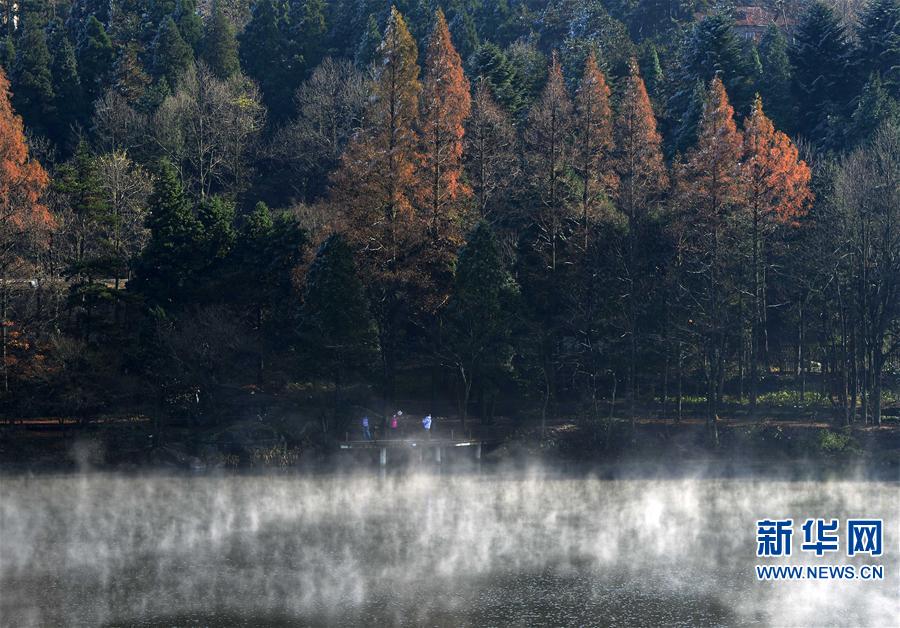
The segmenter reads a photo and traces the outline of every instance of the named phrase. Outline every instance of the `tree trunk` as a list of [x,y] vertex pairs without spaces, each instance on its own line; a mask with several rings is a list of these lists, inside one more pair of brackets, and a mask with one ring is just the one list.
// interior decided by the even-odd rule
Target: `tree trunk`
[[610,450],[611,444],[611,432],[615,406],[616,401],[617,383],[616,373],[612,372],[612,387],[609,408],[609,415],[607,423],[606,436],[606,448]]
[[758,210],[754,208],[753,216],[752,241],[753,306],[752,319],[750,332],[751,336],[750,343],[750,405],[752,412],[756,413],[758,400],[758,390],[759,374],[758,370],[759,354],[759,321],[761,317],[760,306],[760,281],[759,258],[759,237],[758,233],[759,225]]
[[872,415],[874,424],[881,427],[882,411],[882,373],[885,360],[885,357],[880,350],[876,350],[874,357],[873,374],[872,401],[872,406],[873,410]]
[[340,412],[342,378],[341,369],[337,368],[334,374],[334,396],[333,403],[334,401],[333,416],[333,425],[336,429],[339,424],[338,419]]
[[544,396],[542,407],[541,424],[541,440],[544,440],[546,435],[546,423],[549,404],[551,393],[550,375],[545,367],[544,372],[544,380],[545,385]]
[[461,404],[460,411],[461,426],[463,430],[465,429],[468,415],[468,409],[472,383],[472,378],[466,371],[464,367],[460,364],[459,368],[460,374],[460,382],[462,386]]
[[0,328],[2,328],[2,359],[3,381],[3,389],[4,397],[8,396],[9,390],[8,353],[8,329],[7,324],[8,302],[8,288],[6,279],[2,279],[2,287],[0,287]]
[[675,419],[676,423],[680,423],[683,415],[683,348],[680,340],[678,344],[677,367],[677,410]]
[[664,369],[663,377],[662,408],[662,416],[663,420],[668,420],[669,416],[669,374],[670,366],[671,344],[668,339],[666,339],[665,346]]
[[805,404],[806,398],[806,378],[807,368],[806,366],[807,360],[805,352],[805,324],[803,302],[802,296],[800,300],[799,310],[798,333],[799,337],[798,344],[798,372],[797,374],[800,379],[800,400],[801,404]]

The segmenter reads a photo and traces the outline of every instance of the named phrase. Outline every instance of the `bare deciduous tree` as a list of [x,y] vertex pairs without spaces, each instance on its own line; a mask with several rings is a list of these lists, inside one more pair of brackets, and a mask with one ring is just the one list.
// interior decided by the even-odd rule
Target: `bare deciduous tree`
[[295,188],[295,194],[307,201],[312,201],[324,192],[328,176],[337,166],[344,149],[352,135],[360,128],[371,87],[369,79],[348,61],[326,58],[316,69],[310,78],[299,87],[295,95],[298,116],[278,131],[269,146],[270,157],[283,164],[292,176],[286,177]]
[[257,86],[244,77],[237,75],[225,81],[219,80],[202,62],[183,78],[175,94],[164,100],[154,116],[154,138],[159,149],[174,164],[180,167],[182,179],[203,198],[217,191],[232,194],[239,193],[246,181],[246,161],[265,122],[265,112]]
[[92,121],[92,127],[97,140],[97,145],[106,152],[119,151],[133,152],[142,148],[146,140],[147,120],[145,116],[132,108],[126,99],[113,88],[109,88],[95,103]]
[[138,165],[131,161],[124,151],[115,151],[98,158],[97,166],[109,213],[109,221],[104,224],[104,237],[111,249],[111,253],[115,260],[115,287],[118,291],[121,277],[130,275],[131,264],[140,252],[147,239],[147,230],[145,226],[146,201],[151,189],[151,181],[146,172]]
[[507,113],[496,103],[486,81],[482,79],[477,82],[466,132],[464,157],[468,174],[476,198],[476,210],[479,217],[493,223],[498,221],[500,217],[496,215],[497,207],[518,179],[519,166],[516,154],[517,140],[515,129]]
[[835,182],[834,202],[842,214],[843,228],[852,262],[851,292],[861,328],[863,416],[866,422],[870,411],[874,423],[881,423],[882,372],[888,357],[900,348],[900,212],[900,129],[887,125],[880,130],[870,145],[860,149],[847,158],[838,171]]

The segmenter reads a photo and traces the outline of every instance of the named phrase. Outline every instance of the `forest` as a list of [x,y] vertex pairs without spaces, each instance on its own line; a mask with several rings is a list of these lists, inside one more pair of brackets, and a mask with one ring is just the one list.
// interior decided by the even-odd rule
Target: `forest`
[[5,0],[0,5],[0,314],[3,353],[0,416],[9,422],[46,416],[81,423],[121,416],[203,431],[236,420],[291,422],[308,442],[340,440],[365,410],[382,421],[400,406],[487,425],[500,416],[543,434],[561,419],[631,428],[642,418],[701,419],[710,443],[717,444],[719,422],[737,417],[763,418],[781,406],[843,428],[896,422],[900,384],[900,1],[822,2],[753,0],[746,6],[697,0],[398,0],[393,4],[369,0]]

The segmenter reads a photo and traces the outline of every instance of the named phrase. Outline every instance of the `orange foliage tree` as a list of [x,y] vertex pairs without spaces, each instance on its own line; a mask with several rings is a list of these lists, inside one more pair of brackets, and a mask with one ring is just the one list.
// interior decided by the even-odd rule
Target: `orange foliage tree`
[[0,69],[0,325],[2,329],[2,344],[3,392],[9,392],[9,369],[12,359],[9,353],[9,341],[11,337],[21,337],[19,330],[13,329],[15,323],[10,320],[10,296],[14,286],[27,280],[29,268],[41,249],[47,245],[49,232],[53,225],[53,218],[41,199],[50,181],[47,173],[37,161],[30,158],[21,118],[14,112],[10,102],[9,83],[4,73]]
[[417,207],[421,200],[419,138],[416,129],[418,124],[420,85],[417,47],[402,15],[393,7],[376,58],[373,97],[365,116],[364,126],[350,142],[332,181],[331,201],[360,260],[359,267],[368,288],[372,309],[378,324],[386,402],[392,399],[402,326],[410,300],[422,278],[417,268],[425,235]]
[[629,341],[629,352],[627,385],[632,428],[634,432],[637,358],[640,332],[638,325],[644,280],[648,275],[639,268],[641,259],[639,248],[641,235],[647,222],[649,210],[658,205],[668,184],[668,177],[662,154],[662,139],[657,129],[657,123],[649,97],[636,60],[632,58],[629,71],[620,99],[614,129],[615,148],[612,161],[619,181],[615,197],[617,209],[627,220],[626,240],[620,256],[623,265],[624,289],[626,300],[624,310]]
[[630,63],[630,72],[621,95],[615,125],[615,143],[614,162],[619,181],[617,193],[617,205],[630,222],[643,219],[638,214],[659,201],[660,194],[668,184],[668,177],[662,155],[662,139],[657,127],[657,122],[645,84],[640,75],[637,61],[633,58]]
[[453,45],[444,14],[439,8],[436,13],[435,25],[427,50],[421,108],[422,214],[426,227],[427,235],[424,264],[430,271],[433,279],[433,293],[426,303],[426,309],[432,310],[440,306],[446,298],[452,278],[452,262],[463,240],[465,202],[471,194],[471,189],[462,180],[464,123],[471,110],[470,85],[463,72],[461,59]]
[[707,387],[707,424],[714,443],[719,442],[715,418],[724,385],[726,344],[726,334],[730,321],[725,280],[728,276],[725,265],[733,261],[731,255],[727,255],[733,234],[730,229],[732,216],[743,200],[741,161],[743,152],[742,137],[734,120],[734,110],[729,102],[722,80],[717,76],[710,82],[701,118],[697,143],[687,155],[686,161],[677,167],[677,197],[684,214],[683,226],[688,234],[684,241],[688,247],[685,253],[692,265],[684,277],[699,278],[692,286],[686,286],[693,308],[692,327],[701,340]]
[[362,266],[377,276],[404,274],[407,257],[418,249],[419,232],[416,214],[416,205],[419,185],[417,168],[419,164],[417,126],[420,85],[416,45],[401,14],[392,7],[383,39],[378,49],[373,99],[367,111],[364,128],[349,143],[332,183],[332,200],[345,219],[348,236],[368,263]]
[[592,51],[585,64],[584,73],[575,97],[576,125],[576,168],[581,179],[582,188],[581,201],[581,217],[585,251],[588,247],[591,223],[598,219],[600,208],[615,187],[616,178],[610,166],[610,155],[613,145],[612,112],[610,104],[610,90],[604,74],[598,66],[595,56]]
[[572,159],[573,106],[565,85],[561,65],[554,51],[548,73],[547,82],[541,95],[529,112],[524,135],[528,173],[538,204],[535,220],[538,231],[538,247],[548,256],[548,268],[553,272],[557,269],[560,242],[565,238],[566,225],[570,218],[571,202],[566,175]]
[[764,333],[765,313],[766,240],[779,226],[795,224],[807,211],[813,195],[809,187],[811,175],[807,164],[799,158],[797,149],[785,134],[777,130],[763,111],[761,98],[757,94],[750,116],[745,119],[741,178],[744,191],[746,209],[749,213],[752,256],[753,311],[751,324],[750,355],[751,376],[750,395],[751,405],[755,408],[757,401],[760,337]]
[[472,112],[467,122],[464,156],[469,178],[474,189],[477,218],[496,222],[500,217],[492,215],[497,206],[503,203],[518,174],[517,137],[515,128],[507,113],[494,99],[488,82],[483,77],[477,79],[472,106]]

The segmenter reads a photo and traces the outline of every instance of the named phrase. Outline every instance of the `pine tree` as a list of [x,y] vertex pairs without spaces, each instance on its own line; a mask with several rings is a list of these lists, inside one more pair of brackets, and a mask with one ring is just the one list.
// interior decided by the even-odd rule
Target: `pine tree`
[[148,203],[149,213],[146,223],[150,233],[149,240],[138,263],[135,277],[127,286],[145,297],[150,305],[169,309],[187,303],[192,290],[192,281],[202,260],[199,255],[203,242],[202,226],[194,215],[184,192],[176,170],[170,162],[162,160]]
[[254,6],[251,19],[239,37],[239,54],[243,72],[258,83],[263,93],[263,99],[271,116],[276,120],[283,120],[289,113],[293,93],[290,89],[291,82],[286,73],[290,69],[288,57],[290,53],[283,26],[283,18],[280,5],[272,0],[261,0]]
[[701,119],[697,144],[686,156],[686,161],[677,168],[677,193],[684,216],[683,254],[687,260],[687,271],[683,282],[691,281],[692,327],[702,341],[700,348],[705,364],[707,391],[707,427],[714,444],[718,444],[716,417],[723,392],[727,330],[732,323],[727,303],[728,251],[733,235],[730,230],[732,214],[742,201],[741,173],[742,139],[734,120],[734,110],[729,101],[722,81],[717,77],[711,81]]
[[97,99],[104,90],[112,70],[115,56],[113,45],[102,24],[93,14],[88,20],[84,30],[84,39],[78,50],[78,63],[86,104],[90,105]]
[[115,21],[121,21],[125,20],[136,21],[140,20],[140,15],[133,15],[141,10],[130,0],[119,1],[112,3],[107,0],[74,0],[70,3],[70,7],[66,19],[66,26],[77,49],[84,39],[86,27],[91,16],[95,16],[101,23],[110,25]]
[[357,67],[364,68],[368,66],[376,57],[379,44],[382,38],[378,25],[378,21],[375,14],[370,14],[367,20],[365,29],[357,45],[354,55],[354,62]]
[[746,205],[750,215],[750,230],[752,266],[753,305],[750,348],[751,383],[750,398],[752,407],[756,408],[758,387],[759,342],[765,319],[762,311],[766,290],[767,248],[765,244],[768,237],[780,225],[793,224],[806,213],[812,195],[809,187],[810,171],[805,162],[799,159],[797,149],[785,134],[776,130],[763,111],[761,98],[757,96],[750,116],[745,119],[741,181]]
[[75,126],[79,123],[84,112],[83,107],[83,95],[74,48],[62,28],[56,34],[51,72],[53,79],[55,101],[54,106],[57,112],[54,135],[58,142],[64,145],[65,150],[71,150],[71,140],[75,130]]
[[154,45],[154,73],[160,80],[164,81],[170,92],[174,93],[180,80],[189,70],[193,63],[193,54],[191,49],[182,37],[173,18],[169,15],[160,26]]
[[63,214],[65,228],[57,235],[57,239],[68,244],[67,248],[71,251],[65,273],[69,278],[70,299],[80,307],[82,312],[79,318],[82,335],[86,342],[91,339],[95,317],[94,312],[98,305],[116,297],[102,280],[114,275],[116,261],[113,254],[112,244],[106,236],[112,219],[96,159],[85,142],[80,141],[72,159],[57,170],[53,186],[67,201]]
[[650,42],[645,47],[640,66],[642,75],[647,77],[646,82],[647,89],[655,105],[661,99],[664,86],[665,77],[660,60],[656,43]]
[[491,92],[500,104],[513,116],[517,116],[521,110],[523,103],[522,95],[516,82],[516,71],[503,51],[497,46],[490,42],[484,42],[478,46],[467,63],[471,75],[485,81]]
[[207,196],[198,204],[197,217],[202,228],[203,238],[203,257],[213,265],[226,259],[233,249],[237,237],[237,233],[234,227],[235,213],[235,207],[234,203],[220,196]]
[[255,332],[257,348],[257,381],[261,382],[266,363],[267,349],[274,343],[284,346],[285,340],[282,329],[292,324],[293,308],[291,304],[294,293],[292,281],[295,269],[301,261],[308,238],[294,218],[286,215],[274,217],[265,202],[258,202],[240,230],[232,253],[233,282],[234,288],[229,293]]
[[0,43],[0,68],[7,74],[11,73],[13,70],[15,59],[15,48],[12,36],[7,34]]
[[[154,25],[153,28],[157,29],[160,24],[169,16],[174,16],[178,8],[178,0],[148,0],[147,14],[150,22]],[[151,36],[155,35],[155,29],[154,32]]]
[[207,21],[200,49],[200,55],[217,77],[223,80],[228,78],[240,71],[240,63],[238,53],[238,46],[234,27],[216,2],[211,16]]
[[[138,41],[131,43],[138,43],[142,51],[148,51],[148,71],[152,70],[153,61],[152,56],[154,41],[158,34],[160,26],[170,17],[174,18],[177,7],[177,0],[142,0],[147,3],[141,11],[140,22],[136,27]],[[77,17],[73,15],[71,19]]]
[[463,239],[463,229],[466,222],[465,204],[472,191],[463,181],[463,151],[464,123],[471,110],[470,85],[463,72],[461,59],[453,46],[443,12],[438,9],[433,31],[426,54],[420,123],[422,165],[421,172],[424,180],[421,217],[425,222],[429,245],[428,265],[434,280],[433,306],[444,301],[449,286],[453,259]]
[[13,102],[16,110],[22,117],[27,127],[37,133],[47,135],[50,130],[49,126],[54,114],[54,97],[50,65],[51,59],[44,31],[39,25],[25,27],[17,43],[13,77]]
[[258,330],[261,331],[262,320],[270,295],[270,284],[272,277],[259,281],[271,260],[268,249],[274,233],[274,220],[269,207],[262,201],[256,203],[253,209],[246,218],[237,235],[232,258],[233,270],[235,274],[234,285],[241,286],[236,295],[236,300],[247,309]]
[[673,148],[676,154],[683,153],[695,144],[697,140],[698,129],[706,97],[707,87],[703,80],[697,79],[688,102],[688,108],[683,112],[679,125],[674,129]]
[[465,59],[469,57],[477,47],[479,42],[478,28],[474,19],[466,6],[458,5],[447,9],[451,11],[451,18],[449,22],[449,29],[461,57]]
[[341,391],[348,376],[362,371],[373,364],[377,348],[377,337],[374,322],[370,314],[363,284],[357,273],[351,248],[341,234],[333,234],[321,245],[306,276],[306,284],[299,316],[299,337],[301,349],[307,360],[309,372],[331,378],[334,386],[334,413],[337,418],[342,402]]
[[234,202],[217,195],[203,197],[197,204],[196,213],[198,236],[196,256],[197,262],[191,282],[191,297],[194,302],[211,303],[220,302],[227,293],[235,288],[235,280],[232,257],[238,237],[235,222],[236,209]]
[[879,73],[884,87],[894,99],[900,100],[900,0],[869,0],[860,16],[858,29],[859,45],[857,52],[859,68],[864,76],[868,76],[875,72]]
[[51,20],[55,13],[55,9],[49,0],[20,0],[16,5],[16,12],[17,28],[23,28],[35,27],[42,28]]
[[881,126],[894,125],[900,124],[900,102],[889,94],[883,85],[879,74],[874,73],[864,86],[857,105],[851,119],[851,131],[848,135],[856,144],[862,144],[867,142]]
[[182,38],[192,49],[196,53],[199,49],[199,45],[203,35],[203,24],[199,14],[197,12],[196,0],[179,0],[175,15],[179,32]]
[[291,44],[299,63],[294,69],[296,86],[314,69],[318,66],[325,54],[325,38],[328,30],[326,20],[326,9],[324,0],[294,0],[291,6],[290,21],[289,27]]
[[771,25],[767,30],[760,43],[759,49],[762,68],[762,79],[758,90],[767,104],[767,108],[772,119],[780,129],[791,130],[794,124],[794,112],[791,92],[792,74],[790,60],[788,54],[788,42],[781,29]]
[[754,42],[747,42],[745,51],[748,64],[751,69],[750,81],[757,94],[764,80],[764,73],[759,48]]
[[793,68],[793,93],[798,110],[797,131],[805,136],[826,146],[837,146],[841,140],[841,122],[848,113],[847,107],[853,92],[853,81],[850,75],[850,59],[851,51],[845,30],[834,10],[820,2],[816,2],[806,11],[796,29],[790,55]]
[[539,96],[548,79],[547,71],[548,61],[545,55],[530,41],[520,40],[507,47],[504,52],[512,67],[514,73],[512,81],[513,89],[520,95],[519,112],[524,112],[528,110]]
[[480,221],[460,252],[453,289],[447,309],[446,322],[446,361],[456,372],[460,381],[460,417],[465,424],[472,391],[475,385],[482,387],[482,395],[511,370],[512,352],[512,312],[517,290],[514,281],[505,268],[496,238],[487,223]]
[[[374,57],[374,51],[381,39],[379,28],[380,17],[388,15],[387,5],[379,0],[335,0],[326,3],[326,23],[328,27],[328,34],[325,43],[330,55],[335,58],[344,57],[356,62],[362,39],[375,35],[370,41],[372,56],[356,65],[360,69],[365,67]],[[374,23],[375,32],[368,35],[368,30]]]
[[733,29],[733,20],[730,15],[723,11],[717,11],[696,22],[683,45],[676,78],[677,88],[669,102],[669,108],[674,115],[680,115],[688,110],[696,81],[700,81],[705,85],[715,76],[719,75],[740,111],[749,106],[753,95],[752,75],[753,69],[748,63],[740,42]]
[[581,180],[580,219],[582,224],[584,249],[588,250],[591,227],[599,218],[602,206],[606,204],[615,188],[617,182],[611,166],[611,153],[613,146],[613,125],[610,98],[611,93],[603,73],[597,65],[595,55],[591,52],[585,64],[584,73],[575,98],[575,116],[576,147],[575,166]]
[[152,81],[150,77],[144,70],[139,58],[139,48],[137,43],[130,43],[123,47],[113,67],[113,85],[118,93],[131,105],[137,105],[143,101]]
[[73,256],[68,273],[77,278],[79,282],[89,282],[98,276],[106,253],[100,240],[101,225],[108,216],[108,209],[96,162],[86,142],[79,143],[72,160],[61,166],[56,174],[54,185],[55,190],[67,197],[69,213],[67,231],[72,239]]

